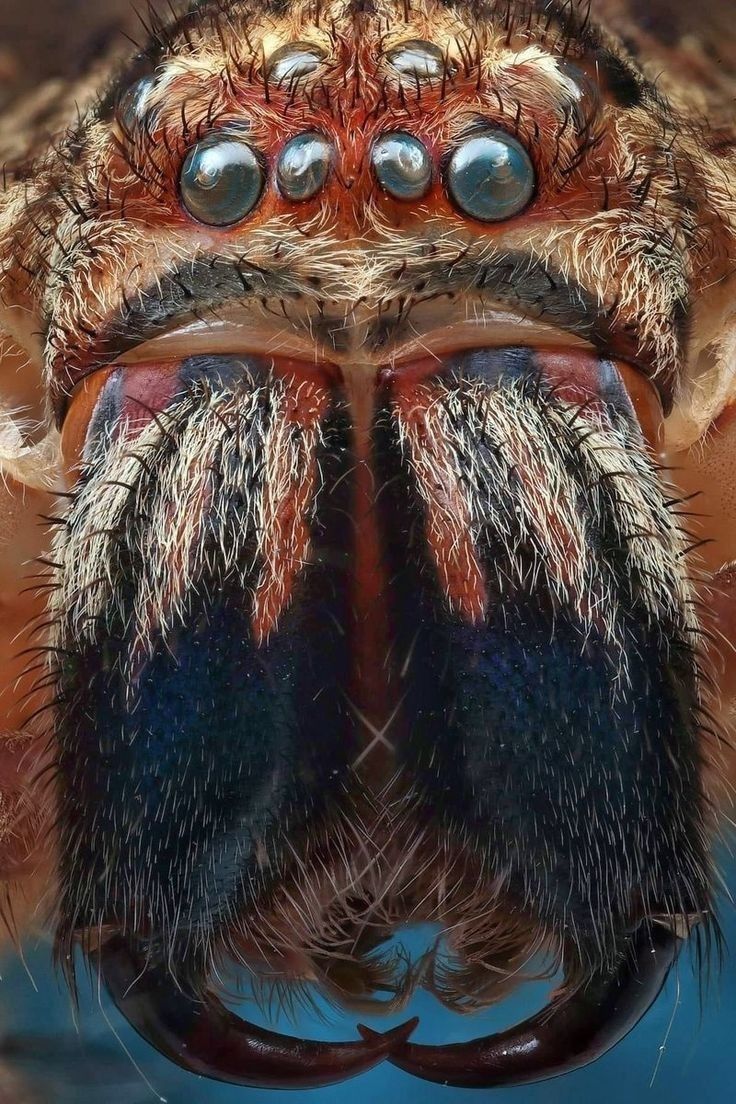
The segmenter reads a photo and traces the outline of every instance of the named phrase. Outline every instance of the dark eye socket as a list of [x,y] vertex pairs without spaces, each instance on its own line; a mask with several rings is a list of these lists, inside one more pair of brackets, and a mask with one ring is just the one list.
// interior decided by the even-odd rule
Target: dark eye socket
[[523,145],[510,135],[500,130],[489,130],[466,139],[453,153],[447,168],[447,186],[452,199],[461,211],[481,221],[492,222],[505,220],[516,216],[527,207],[534,195],[536,184],[535,170],[530,157]]
[[210,135],[194,146],[187,155],[180,177],[180,196],[185,209],[197,220],[207,225],[218,226],[233,225],[243,220],[256,206],[264,187],[264,171],[258,156],[251,146],[237,135]]

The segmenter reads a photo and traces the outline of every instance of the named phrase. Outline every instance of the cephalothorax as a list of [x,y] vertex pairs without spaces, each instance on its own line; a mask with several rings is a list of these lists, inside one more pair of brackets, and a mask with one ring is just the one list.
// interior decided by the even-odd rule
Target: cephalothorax
[[[620,1039],[653,1002],[682,943],[713,933],[712,809],[731,713],[730,568],[736,549],[732,427],[736,189],[728,67],[713,77],[694,46],[686,62],[616,3],[458,2],[201,0],[160,23],[134,59],[116,57],[55,107],[54,141],[7,127],[7,168],[0,204],[0,458],[8,492],[5,546],[7,793],[26,787],[25,820],[5,837],[6,877],[29,871],[52,852],[58,875],[51,916],[62,961],[80,941],[124,1013],[147,1039],[184,1068],[238,1083],[271,1086],[326,1084],[388,1059],[421,1077],[466,1087],[521,1083],[562,1073],[598,1056]],[[272,985],[310,981],[347,1006],[368,1008],[377,989],[403,1003],[418,984],[465,1011],[502,998],[538,950],[567,977],[548,1010],[501,1036],[433,1049],[409,1041],[415,1024],[338,1046],[283,1037],[240,1021],[218,1001],[215,980],[243,962]],[[445,947],[413,971],[380,950],[399,923],[435,922]],[[43,565],[40,595],[28,591],[23,564],[35,554]],[[39,501],[54,488],[65,491],[54,509]],[[38,513],[53,514],[51,534],[35,525]]]

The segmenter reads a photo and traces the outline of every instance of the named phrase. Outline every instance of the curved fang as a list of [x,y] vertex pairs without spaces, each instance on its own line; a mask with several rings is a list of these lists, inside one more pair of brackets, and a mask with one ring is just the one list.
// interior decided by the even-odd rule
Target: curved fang
[[[570,1072],[594,1062],[624,1038],[636,1025],[652,1005],[662,989],[682,942],[674,931],[658,924],[644,924],[631,936],[617,970],[595,974],[586,986],[570,995],[556,996],[548,1007],[515,1027],[494,1035],[463,1043],[436,1046],[405,1043],[394,1050],[389,1060],[404,1071],[428,1081],[463,1088],[486,1088],[517,1085],[545,1080]],[[372,1040],[377,1034],[360,1025],[359,1030],[365,1039]]]
[[123,938],[116,935],[100,947],[92,957],[116,1006],[133,1028],[156,1050],[190,1073],[243,1086],[266,1088],[310,1088],[334,1084],[370,1069],[385,1058],[390,1050],[404,1043],[416,1025],[416,1019],[373,1039],[337,1044],[305,1040],[264,1029],[240,1019],[211,994],[200,1002],[179,988],[166,966],[150,963]]

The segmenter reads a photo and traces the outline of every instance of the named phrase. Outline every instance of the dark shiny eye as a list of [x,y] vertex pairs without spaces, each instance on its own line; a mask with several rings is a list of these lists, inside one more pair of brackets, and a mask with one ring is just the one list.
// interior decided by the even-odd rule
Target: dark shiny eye
[[534,194],[536,180],[534,167],[526,150],[517,140],[502,131],[490,131],[470,138],[457,148],[450,159],[447,172],[447,186],[453,201],[462,211],[479,220],[489,222],[506,220],[518,214],[527,207]]
[[382,188],[398,199],[409,200],[421,198],[428,190],[432,176],[432,162],[427,148],[414,136],[401,132],[392,132],[381,137],[373,147],[372,160],[375,174]]
[[277,168],[277,181],[281,193],[288,198],[297,201],[305,200],[315,195],[325,185],[332,159],[332,146],[323,135],[313,132],[308,132],[295,137],[286,144],[280,155]]
[[197,220],[207,225],[222,226],[234,224],[245,218],[257,204],[264,185],[264,173],[259,158],[251,147],[238,136],[212,135],[193,147],[188,154],[183,167],[180,180],[181,199],[187,211]]
[[566,59],[558,59],[556,63],[559,72],[563,79],[565,87],[565,97],[568,107],[572,112],[574,122],[578,129],[584,129],[600,110],[602,105],[600,88],[588,74],[578,66]]
[[131,135],[136,126],[145,115],[148,105],[149,97],[155,86],[155,76],[146,76],[134,82],[125,93],[118,104],[117,113],[119,121],[127,134]]

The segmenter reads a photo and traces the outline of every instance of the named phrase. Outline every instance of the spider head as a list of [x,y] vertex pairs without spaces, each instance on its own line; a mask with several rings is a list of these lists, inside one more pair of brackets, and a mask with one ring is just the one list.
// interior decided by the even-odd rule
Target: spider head
[[[46,354],[72,496],[55,551],[54,632],[61,866],[58,941],[63,954],[81,938],[128,1018],[163,1052],[192,1070],[248,1084],[313,1084],[343,1078],[387,1056],[418,1075],[455,1084],[517,1083],[563,1072],[595,1057],[625,1034],[657,994],[679,945],[710,911],[709,820],[702,786],[704,683],[700,615],[673,491],[663,470],[664,421],[681,393],[694,229],[679,175],[686,154],[660,138],[674,124],[667,105],[620,48],[581,16],[530,3],[504,7],[369,4],[258,6],[203,2],[165,28],[82,120],[73,184],[57,185],[63,152],[42,185],[61,188],[54,233],[59,247],[44,275],[48,306]],[[409,1029],[337,1048],[264,1034],[223,1011],[211,980],[233,961],[268,979],[316,982],[337,1001],[360,1008],[387,987],[399,1004],[421,983],[453,1007],[480,1007],[506,994],[537,950],[565,969],[566,983],[549,1010],[506,1035],[439,1050],[407,1043]],[[450,950],[409,971],[381,950],[400,923],[434,922]]]

